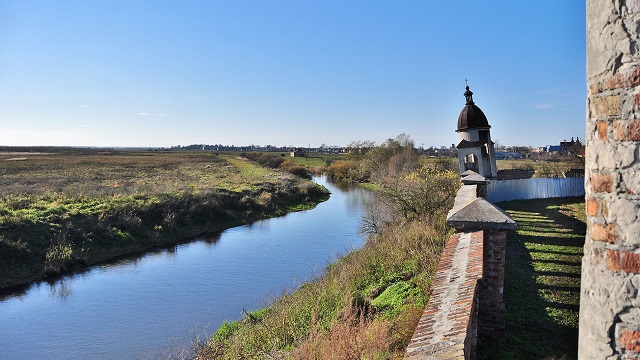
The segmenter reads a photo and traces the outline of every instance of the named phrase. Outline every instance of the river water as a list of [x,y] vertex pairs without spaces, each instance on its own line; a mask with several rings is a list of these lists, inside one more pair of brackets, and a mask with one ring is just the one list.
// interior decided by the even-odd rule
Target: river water
[[327,187],[332,193],[330,199],[313,209],[226,230],[218,234],[145,255],[95,267],[83,273],[68,276],[54,283],[38,282],[22,292],[0,296],[0,359],[133,359],[155,357],[188,344],[194,337],[212,333],[225,321],[240,320],[243,307],[249,311],[262,307],[272,298],[321,272],[327,264],[348,251],[363,245],[364,239],[358,233],[360,220],[372,195],[361,187],[330,183],[325,177],[317,177],[315,181]]

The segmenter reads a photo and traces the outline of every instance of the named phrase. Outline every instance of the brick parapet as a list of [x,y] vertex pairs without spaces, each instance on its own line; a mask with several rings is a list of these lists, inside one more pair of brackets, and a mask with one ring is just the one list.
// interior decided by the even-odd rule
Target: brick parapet
[[640,48],[640,3],[636,1],[587,0],[587,78],[588,92],[586,130],[585,192],[586,199],[587,231],[582,268],[579,340],[579,359],[599,359],[603,358],[622,359],[640,358],[640,300],[638,296],[640,288]]
[[505,331],[505,308],[503,295],[504,291],[504,276],[507,237],[506,231],[500,230],[484,231],[483,262],[483,278],[480,289],[479,298],[478,331],[479,336],[491,338],[499,338],[503,336]]
[[483,231],[457,233],[450,237],[442,254],[433,282],[428,303],[419,322],[412,339],[405,353],[405,359],[475,359],[475,348],[477,336],[478,302],[480,290],[479,284],[483,273],[483,256],[484,240]]
[[411,341],[405,352],[405,359],[475,359],[475,350],[478,336],[495,338],[503,335],[505,328],[505,308],[503,298],[504,272],[506,245],[506,230],[515,228],[516,224],[510,216],[498,207],[477,196],[477,184],[462,186],[457,194],[454,206],[449,212],[447,218],[447,225],[454,227],[458,232],[448,240],[437,268],[430,293],[429,301],[418,324]]

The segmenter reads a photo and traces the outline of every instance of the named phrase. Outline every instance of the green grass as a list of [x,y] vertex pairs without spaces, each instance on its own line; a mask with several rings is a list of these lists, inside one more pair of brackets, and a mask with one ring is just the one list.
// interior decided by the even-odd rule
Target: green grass
[[332,161],[344,159],[347,155],[333,154],[314,154],[310,153],[303,157],[287,157],[300,165],[308,168],[319,167],[326,167],[327,161],[332,162]]
[[493,341],[481,340],[478,345],[478,359],[577,359],[578,322],[581,262],[586,226],[585,222],[584,199],[580,198],[554,199],[504,202],[498,205],[507,211],[518,224],[518,230],[509,234],[506,257],[504,295],[506,310],[506,333],[503,339]]

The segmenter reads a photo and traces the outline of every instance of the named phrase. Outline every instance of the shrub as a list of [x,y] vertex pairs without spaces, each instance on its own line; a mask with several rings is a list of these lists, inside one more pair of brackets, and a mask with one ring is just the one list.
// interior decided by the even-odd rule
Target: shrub
[[337,160],[327,167],[326,171],[327,175],[340,180],[349,181],[357,181],[362,179],[358,176],[358,171],[357,173],[358,166],[355,160]]
[[459,178],[458,173],[450,170],[443,170],[431,165],[424,165],[419,169],[411,172],[403,176],[399,176],[394,178],[387,178],[387,181],[381,184],[383,193],[387,196],[404,219],[411,219],[426,214],[441,214],[448,210],[453,204],[453,200],[456,192],[459,187]]
[[74,245],[70,238],[66,232],[60,232],[52,239],[52,243],[45,256],[44,271],[46,275],[58,275],[72,268],[78,260],[78,254],[74,253]]
[[297,176],[308,179],[311,179],[311,175],[308,172],[304,167],[297,164],[293,161],[288,159],[289,160],[285,160],[279,165],[279,169],[290,173]]
[[279,167],[285,160],[282,157],[266,153],[263,153],[256,158],[256,162],[264,166],[275,169]]

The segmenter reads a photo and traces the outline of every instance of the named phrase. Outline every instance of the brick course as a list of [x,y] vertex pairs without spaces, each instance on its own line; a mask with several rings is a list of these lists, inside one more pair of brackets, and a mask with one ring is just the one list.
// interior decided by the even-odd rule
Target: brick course
[[618,340],[618,343],[621,344],[624,349],[636,352],[640,352],[640,331],[628,330],[623,330]]
[[499,338],[503,336],[505,331],[505,308],[503,296],[506,243],[506,231],[485,231],[484,236],[483,273],[479,299],[479,336],[494,338]]
[[613,192],[613,182],[610,174],[597,172],[591,175],[591,184],[592,188],[596,193],[601,192]]
[[613,244],[617,242],[618,236],[617,228],[615,224],[606,224],[608,225],[600,224],[593,224],[591,228],[591,238],[595,241],[601,241]]
[[605,96],[593,98],[591,101],[591,113],[595,118],[599,118],[612,116],[616,116],[621,114],[621,101],[620,96],[614,95]]
[[632,120],[630,120],[628,126],[628,139],[632,141],[640,141],[640,120],[636,119]]
[[587,205],[586,203],[587,209],[587,215],[592,216],[590,217],[595,217],[598,215],[600,207],[600,203],[597,199],[592,197],[592,198],[587,199]]

